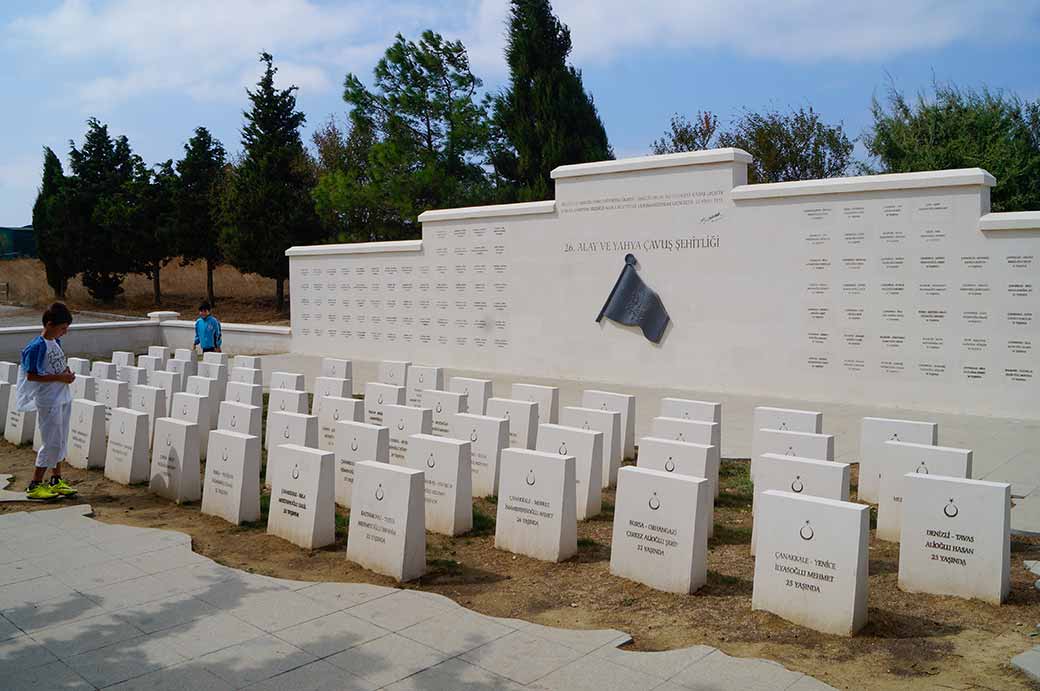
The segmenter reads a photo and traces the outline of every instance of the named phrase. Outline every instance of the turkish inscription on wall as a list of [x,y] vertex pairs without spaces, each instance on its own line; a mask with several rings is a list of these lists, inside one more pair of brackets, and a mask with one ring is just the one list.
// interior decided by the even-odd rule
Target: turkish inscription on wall
[[[805,277],[803,316],[806,370],[834,373],[878,375],[904,381],[974,382],[991,384],[1032,382],[1034,373],[1026,356],[1032,351],[1035,256],[1012,252],[1003,255],[965,250],[950,240],[955,219],[950,199],[913,199],[805,204],[797,209],[802,233],[801,269]],[[1009,304],[1011,309],[993,312],[993,304]]]

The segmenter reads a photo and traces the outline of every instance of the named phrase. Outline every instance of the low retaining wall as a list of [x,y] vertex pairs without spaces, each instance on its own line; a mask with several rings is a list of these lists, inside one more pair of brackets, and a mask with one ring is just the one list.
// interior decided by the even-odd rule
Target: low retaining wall
[[[194,339],[194,322],[166,317],[178,315],[169,312],[151,314],[152,319],[131,321],[73,324],[62,342],[67,355],[107,360],[113,351],[123,350],[144,353],[149,345],[165,345],[172,348],[190,348]],[[291,344],[291,331],[290,327],[223,323],[223,351],[238,354],[265,354],[289,352]],[[17,361],[21,350],[41,330],[39,325],[0,328],[0,360]]]

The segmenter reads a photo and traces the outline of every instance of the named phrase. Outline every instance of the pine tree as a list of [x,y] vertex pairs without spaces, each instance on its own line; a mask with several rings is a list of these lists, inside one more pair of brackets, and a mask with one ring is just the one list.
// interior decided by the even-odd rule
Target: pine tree
[[67,198],[66,181],[60,160],[49,147],[45,147],[42,184],[33,207],[33,228],[36,235],[39,257],[44,264],[47,283],[53,290],[56,298],[64,299],[69,279],[78,273],[78,255],[67,217]]
[[174,194],[176,214],[175,221],[178,248],[184,264],[198,260],[206,261],[207,284],[207,300],[215,305],[213,278],[214,268],[225,261],[219,240],[220,232],[217,215],[218,200],[216,194],[224,171],[226,154],[222,144],[204,127],[197,127],[193,136],[184,146],[185,155],[176,165],[178,180]]
[[254,91],[246,90],[253,107],[244,114],[246,122],[242,129],[243,158],[227,187],[227,197],[224,201],[226,226],[221,230],[221,246],[229,262],[245,273],[254,273],[276,280],[277,309],[284,309],[284,284],[290,272],[285,250],[294,245],[315,243],[321,240],[321,224],[315,212],[311,191],[314,186],[314,171],[303,145],[299,131],[305,120],[304,114],[296,110],[295,86],[280,90],[274,87],[275,68],[271,54],[263,53],[260,57],[266,68]]
[[68,180],[68,212],[69,226],[82,270],[82,281],[91,296],[103,302],[112,302],[121,291],[126,274],[135,271],[136,260],[131,252],[132,242],[127,242],[128,219],[136,202],[135,186],[149,174],[140,157],[134,154],[126,137],[110,138],[107,126],[91,117],[82,148],[78,149],[70,142],[70,165],[73,175]]
[[496,137],[490,148],[490,159],[497,175],[507,183],[515,185],[521,200],[549,199],[554,195],[550,171],[560,165],[597,161],[614,158],[605,131],[591,96],[585,92],[580,71],[565,62],[572,49],[569,29],[553,14],[549,0],[512,0],[506,55],[511,77],[510,86],[493,98],[493,120]]

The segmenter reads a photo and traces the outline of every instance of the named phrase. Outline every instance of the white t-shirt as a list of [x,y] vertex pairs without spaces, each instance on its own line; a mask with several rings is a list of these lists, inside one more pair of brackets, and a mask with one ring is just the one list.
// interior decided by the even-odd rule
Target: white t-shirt
[[[19,370],[19,378],[17,402],[19,410],[32,410],[63,405],[72,401],[70,386],[63,382],[37,382],[29,381],[26,376],[26,362]],[[32,343],[26,351],[35,351],[26,358],[23,352],[23,360],[28,360],[31,367],[35,369],[38,375],[48,375],[64,373],[67,368],[67,359],[58,341],[39,338],[39,341]],[[40,352],[40,347],[45,347],[45,352]]]

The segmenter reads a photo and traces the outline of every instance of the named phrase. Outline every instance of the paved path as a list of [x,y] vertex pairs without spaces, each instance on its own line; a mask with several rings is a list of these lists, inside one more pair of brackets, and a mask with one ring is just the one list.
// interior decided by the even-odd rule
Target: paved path
[[0,516],[0,687],[6,689],[84,689],[105,688],[184,691],[236,689],[357,690],[390,689],[558,689],[562,691],[784,689],[803,691],[832,688],[766,660],[732,658],[717,649],[703,646],[658,653],[625,652],[616,648],[631,638],[617,630],[574,631],[479,615],[437,594],[362,584],[320,583],[274,579],[224,567],[191,551],[190,537],[181,533],[100,523],[89,518],[89,505]]
[[[508,397],[513,382],[526,382],[560,387],[560,407],[579,405],[583,389],[603,389],[636,395],[636,437],[649,434],[651,419],[659,413],[659,400],[667,395],[721,402],[723,406],[722,433],[723,458],[749,458],[750,453],[753,408],[765,405],[822,411],[824,433],[835,435],[835,461],[858,462],[861,421],[866,416],[925,420],[939,423],[939,445],[973,449],[973,478],[1011,483],[1015,505],[1012,511],[1012,531],[1040,536],[1040,420],[1022,420],[906,410],[895,406],[884,408],[725,393],[613,385],[591,381],[549,380],[532,377],[506,376],[445,368],[445,376],[472,376],[492,379],[496,396]],[[273,370],[304,373],[308,391],[313,391],[313,380],[320,370],[320,357],[290,353],[261,356],[266,379]],[[363,393],[364,382],[376,380],[377,363],[353,360],[354,393]]]

